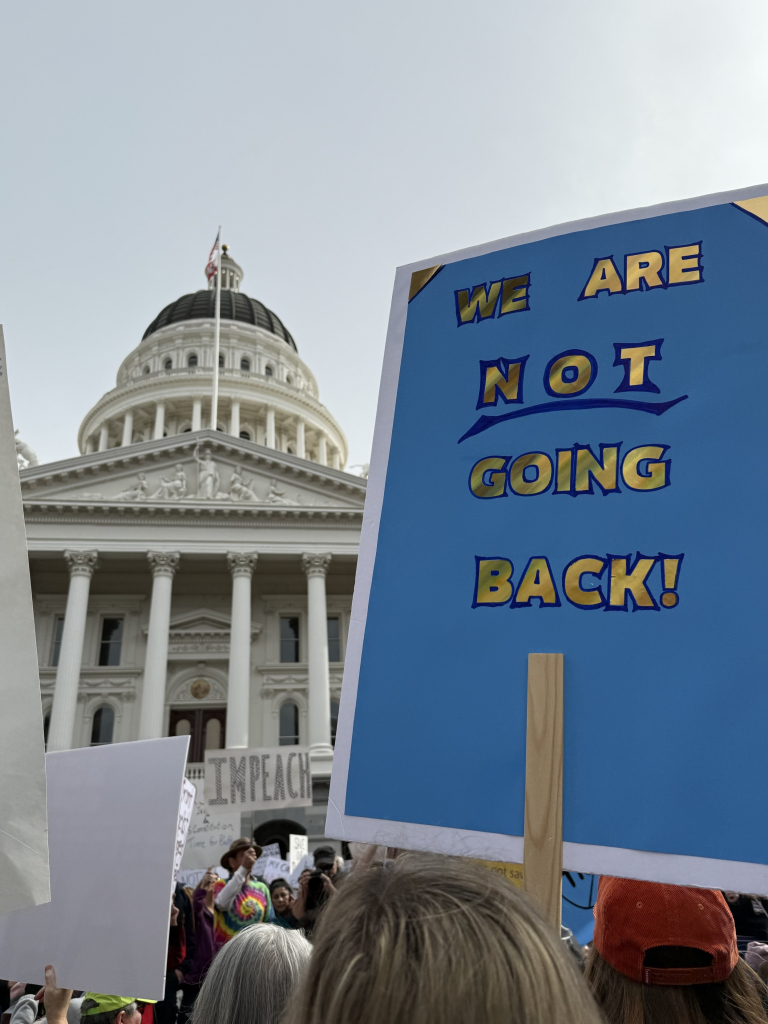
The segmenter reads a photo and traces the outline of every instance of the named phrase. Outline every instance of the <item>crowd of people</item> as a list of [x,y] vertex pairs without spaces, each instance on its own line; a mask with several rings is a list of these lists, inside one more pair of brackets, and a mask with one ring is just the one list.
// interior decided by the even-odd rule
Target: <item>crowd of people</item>
[[31,1024],[43,1014],[48,1024],[278,1024],[584,1024],[768,1024],[768,902],[763,897],[608,877],[600,878],[595,908],[595,934],[584,957],[545,923],[533,904],[504,878],[475,863],[457,858],[407,852],[377,860],[374,848],[342,874],[332,847],[315,850],[315,869],[302,873],[296,893],[285,878],[268,885],[252,872],[260,851],[249,839],[239,839],[221,859],[230,876],[226,881],[209,869],[191,895],[179,885],[174,894],[165,999],[159,1002],[87,992],[79,994],[57,988],[54,967],[46,967],[46,985],[37,992],[16,984],[6,1014],[11,1024]]

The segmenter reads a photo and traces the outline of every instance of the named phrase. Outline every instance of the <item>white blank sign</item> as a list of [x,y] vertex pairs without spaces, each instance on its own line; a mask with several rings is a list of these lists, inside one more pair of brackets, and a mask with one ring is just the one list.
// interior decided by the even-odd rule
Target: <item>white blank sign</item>
[[96,991],[125,997],[163,999],[170,910],[171,889],[182,783],[189,738],[175,737],[56,752],[47,755],[51,902],[0,916],[0,977],[42,985],[46,963],[54,966],[60,987]]

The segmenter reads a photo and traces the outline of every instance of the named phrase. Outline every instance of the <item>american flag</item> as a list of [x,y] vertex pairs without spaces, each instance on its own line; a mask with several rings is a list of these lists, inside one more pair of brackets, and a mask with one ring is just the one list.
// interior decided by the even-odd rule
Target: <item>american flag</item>
[[217,270],[218,257],[220,241],[220,229],[219,231],[209,256],[209,259],[205,269],[205,274],[209,282],[216,274]]

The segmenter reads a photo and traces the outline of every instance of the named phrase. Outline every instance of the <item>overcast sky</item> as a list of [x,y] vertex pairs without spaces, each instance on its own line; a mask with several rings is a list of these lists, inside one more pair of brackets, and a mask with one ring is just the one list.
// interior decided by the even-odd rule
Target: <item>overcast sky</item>
[[349,437],[350,464],[368,461],[393,276],[397,265],[517,232],[591,215],[768,181],[767,66],[768,5],[764,3],[655,0],[643,3],[416,0],[296,0],[292,2],[160,0],[107,3],[102,0],[1,2],[0,322],[5,326],[15,423],[44,462],[76,455],[76,431],[87,409],[114,385],[117,368],[163,305],[204,285],[203,268],[218,225],[245,273],[243,289],[280,315],[319,382],[320,396]]

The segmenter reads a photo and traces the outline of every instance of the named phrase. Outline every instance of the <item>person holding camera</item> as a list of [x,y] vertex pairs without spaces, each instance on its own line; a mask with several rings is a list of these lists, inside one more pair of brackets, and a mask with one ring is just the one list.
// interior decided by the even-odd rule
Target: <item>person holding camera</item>
[[220,863],[231,875],[230,880],[217,879],[213,884],[214,902],[214,937],[218,949],[242,930],[252,925],[268,921],[272,914],[271,898],[268,887],[252,875],[252,868],[263,850],[250,839],[241,838],[234,841],[229,849],[222,857]]
[[307,934],[310,935],[317,919],[318,912],[327,901],[335,895],[340,879],[335,850],[329,846],[323,846],[314,850],[314,871],[304,870],[299,879],[299,892],[292,908],[293,914]]

